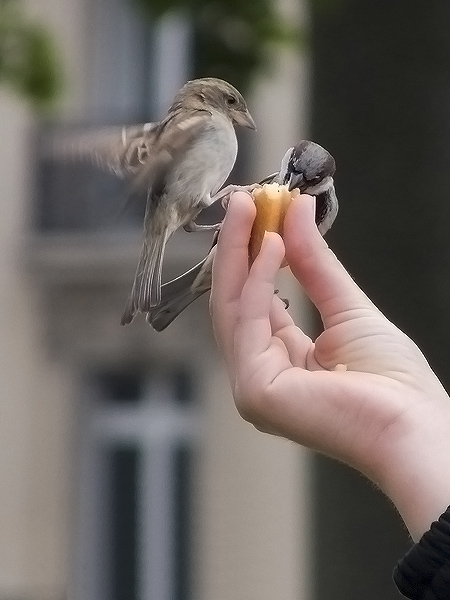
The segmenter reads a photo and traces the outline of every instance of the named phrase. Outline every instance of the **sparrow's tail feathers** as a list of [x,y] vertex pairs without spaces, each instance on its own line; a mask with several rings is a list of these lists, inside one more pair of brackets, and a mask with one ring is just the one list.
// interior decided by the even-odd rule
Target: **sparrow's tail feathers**
[[205,263],[205,259],[202,262],[195,266],[187,272],[173,280],[163,285],[161,289],[161,300],[160,304],[149,311],[146,318],[149,323],[157,332],[162,331],[187,307],[194,301],[209,289],[210,286],[197,285],[193,285]]
[[168,237],[167,231],[162,234],[154,236],[150,244],[145,240],[143,246],[133,285],[131,293],[121,319],[121,325],[130,324],[137,312],[146,313],[159,304],[161,300],[161,284],[162,266],[165,247]]

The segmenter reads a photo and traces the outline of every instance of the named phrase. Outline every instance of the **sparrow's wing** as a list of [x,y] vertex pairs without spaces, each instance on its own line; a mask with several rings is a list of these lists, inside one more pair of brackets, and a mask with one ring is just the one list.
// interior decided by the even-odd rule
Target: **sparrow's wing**
[[187,115],[182,111],[176,111],[168,115],[163,121],[129,126],[107,128],[56,140],[53,145],[53,154],[59,158],[67,158],[87,160],[99,168],[110,171],[120,177],[131,176],[136,188],[149,189],[157,182],[163,180],[165,175],[183,151],[185,151],[201,132],[207,129],[212,115],[207,110],[192,111]]
[[205,110],[195,110],[188,113],[181,111],[171,113],[160,123],[155,136],[146,136],[142,138],[139,150],[139,158],[140,164],[136,168],[133,184],[136,189],[147,189],[152,191],[152,196],[160,196],[164,189],[168,174],[187,152],[196,140],[211,127],[212,114]]
[[53,146],[53,154],[60,158],[67,158],[87,160],[98,167],[112,172],[119,177],[123,177],[134,174],[141,165],[142,146],[145,142],[145,148],[151,147],[156,137],[161,124],[157,122],[128,126],[107,128],[68,137],[70,138],[56,140]]
[[188,306],[211,288],[213,254],[216,252],[214,247],[211,252],[199,263],[183,274],[167,283],[162,285],[161,290],[161,302],[147,313],[146,319],[156,331],[162,331]]

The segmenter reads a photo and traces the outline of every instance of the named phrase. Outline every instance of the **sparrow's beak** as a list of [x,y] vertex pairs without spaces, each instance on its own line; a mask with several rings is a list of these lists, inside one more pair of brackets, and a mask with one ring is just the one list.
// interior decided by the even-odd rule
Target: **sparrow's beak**
[[308,185],[304,178],[304,175],[301,173],[292,173],[286,183],[287,183],[289,190],[292,190],[298,188],[302,194],[307,189]]
[[233,120],[237,125],[252,129],[252,130],[256,130],[256,125],[251,115],[248,110],[244,111],[235,111],[233,114]]

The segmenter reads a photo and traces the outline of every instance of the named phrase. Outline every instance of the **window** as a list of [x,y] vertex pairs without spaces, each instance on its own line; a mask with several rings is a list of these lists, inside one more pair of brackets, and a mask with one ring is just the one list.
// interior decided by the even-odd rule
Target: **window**
[[84,68],[87,85],[86,107],[82,122],[67,124],[43,124],[37,135],[35,146],[37,167],[36,171],[35,226],[40,231],[62,230],[67,231],[142,225],[144,202],[132,203],[122,215],[121,210],[128,197],[127,187],[114,175],[101,171],[84,161],[77,161],[70,157],[63,158],[54,152],[55,143],[69,147],[72,140],[93,128],[131,123],[145,123],[159,118],[179,88],[189,77],[189,27],[182,18],[168,18],[162,24],[154,25],[138,11],[138,3],[127,0],[95,0],[86,4],[86,21],[89,25],[86,35],[86,64]]
[[85,407],[83,412],[80,465],[76,597],[100,600],[189,600],[191,596],[191,509],[194,459],[199,428],[198,410],[194,398],[194,383],[191,373],[183,368],[172,368],[149,377],[143,370],[131,369],[125,372],[100,372],[89,378]]

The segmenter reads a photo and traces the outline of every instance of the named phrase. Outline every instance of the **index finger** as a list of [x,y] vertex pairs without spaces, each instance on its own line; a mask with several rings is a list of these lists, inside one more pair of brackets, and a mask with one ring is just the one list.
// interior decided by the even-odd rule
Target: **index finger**
[[210,306],[215,336],[218,344],[224,355],[229,368],[233,368],[233,341],[237,307],[243,287],[248,275],[248,247],[250,234],[256,211],[254,203],[250,195],[245,192],[236,192],[231,196],[225,218],[220,232],[213,266],[212,283]]

